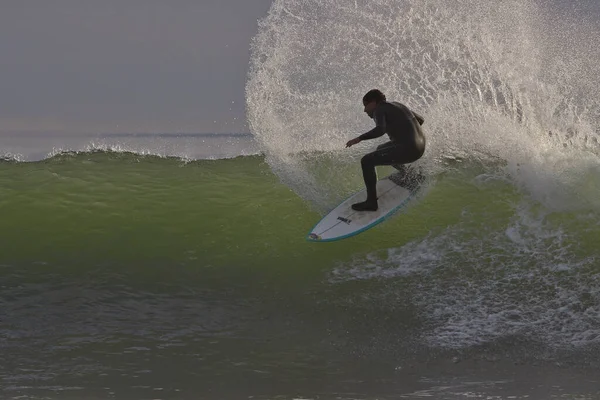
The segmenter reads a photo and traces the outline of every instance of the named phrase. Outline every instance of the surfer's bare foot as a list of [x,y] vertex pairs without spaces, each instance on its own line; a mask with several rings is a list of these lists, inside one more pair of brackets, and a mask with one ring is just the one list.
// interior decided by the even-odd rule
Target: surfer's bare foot
[[374,202],[370,201],[364,201],[366,202],[356,203],[351,206],[353,210],[358,211],[377,211],[378,207],[377,201]]

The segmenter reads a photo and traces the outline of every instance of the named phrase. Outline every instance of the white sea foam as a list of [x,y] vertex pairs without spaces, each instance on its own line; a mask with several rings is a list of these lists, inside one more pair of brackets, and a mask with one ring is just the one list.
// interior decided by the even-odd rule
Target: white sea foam
[[596,271],[597,259],[593,251],[580,248],[579,236],[584,235],[586,229],[598,231],[590,221],[556,221],[552,215],[527,199],[515,207],[515,215],[504,223],[490,223],[466,212],[461,223],[402,246],[356,258],[353,263],[336,268],[332,274],[332,282],[368,279],[401,279],[418,288],[412,301],[433,327],[425,336],[429,345],[450,348],[462,348],[485,343],[510,335],[524,335],[557,347],[600,343],[600,277]]
[[[347,190],[360,188],[360,170],[358,160],[375,142],[342,150],[347,140],[371,128],[372,122],[362,112],[361,97],[369,88],[378,87],[391,99],[402,101],[426,117],[424,128],[428,139],[426,154],[417,164],[434,174],[445,170],[447,158],[460,158],[480,163],[495,173],[504,174],[521,189],[546,205],[557,209],[598,206],[599,155],[600,98],[595,88],[600,86],[600,51],[591,32],[578,25],[576,29],[546,4],[533,1],[511,0],[490,7],[487,3],[474,0],[395,1],[297,0],[276,0],[253,42],[251,68],[246,90],[249,126],[274,172],[300,196],[322,209],[338,200],[336,193],[325,189],[336,185]],[[325,152],[338,163],[324,172],[315,161]],[[574,203],[571,198],[580,195],[584,198]]]

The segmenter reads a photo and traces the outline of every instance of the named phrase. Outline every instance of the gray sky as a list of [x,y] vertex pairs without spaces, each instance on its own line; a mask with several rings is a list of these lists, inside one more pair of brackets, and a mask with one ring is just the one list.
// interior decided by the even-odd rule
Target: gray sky
[[[272,0],[1,0],[0,11],[0,134],[16,131],[60,132],[78,134],[141,132],[159,133],[178,132],[220,133],[225,132],[246,132],[244,91],[248,64],[250,40],[257,32],[257,19],[265,17]],[[598,8],[598,0],[549,0],[568,9],[577,3],[580,8],[576,15],[587,15],[586,11]]]
[[244,91],[248,64],[250,41],[257,31],[257,19],[265,17],[272,0],[3,0],[0,9],[0,134],[15,131],[51,131],[69,133],[146,132],[246,132]]

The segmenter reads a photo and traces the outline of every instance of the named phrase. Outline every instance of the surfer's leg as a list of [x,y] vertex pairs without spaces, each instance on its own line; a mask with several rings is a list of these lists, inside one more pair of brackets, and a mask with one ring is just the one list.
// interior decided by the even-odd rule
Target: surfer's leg
[[413,162],[422,157],[422,152],[409,149],[396,145],[392,141],[380,146],[373,152],[366,154],[361,160],[362,171],[367,193],[367,198],[365,202],[353,204],[352,209],[359,211],[375,211],[378,209],[377,198],[377,181],[376,166],[391,165],[395,167]]
[[375,211],[378,209],[376,188],[377,180],[377,175],[375,165],[376,152],[365,155],[361,160],[361,165],[367,193],[367,198],[365,202],[357,203],[352,205],[352,209],[359,211]]
[[382,145],[378,146],[377,150],[367,154],[361,159],[361,165],[367,193],[367,198],[365,202],[357,203],[351,206],[353,209],[359,211],[375,211],[378,209],[377,198],[377,191],[376,187],[377,183],[376,165],[390,165],[395,159],[394,154],[397,147],[391,142]]
[[407,178],[410,174],[410,173],[407,167],[403,164],[393,164],[392,167],[398,171],[390,175],[390,180],[391,180],[398,185],[403,186]]
[[390,176],[390,178],[394,183],[412,190],[418,186],[424,179],[421,173],[412,166],[410,164],[422,157],[424,151],[422,149],[414,148],[404,148],[395,151],[391,158],[393,162],[389,164],[398,171]]
[[398,185],[406,188],[410,190],[415,190],[425,179],[422,173],[417,169],[410,165],[405,165],[395,164],[391,166],[398,171],[389,176],[389,179]]

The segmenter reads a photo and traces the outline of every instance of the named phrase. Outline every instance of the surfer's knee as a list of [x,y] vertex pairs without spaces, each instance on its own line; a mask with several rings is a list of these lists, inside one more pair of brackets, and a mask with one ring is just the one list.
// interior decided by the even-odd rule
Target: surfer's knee
[[370,153],[365,155],[361,158],[361,165],[363,168],[368,167],[373,165],[373,155],[374,154]]

